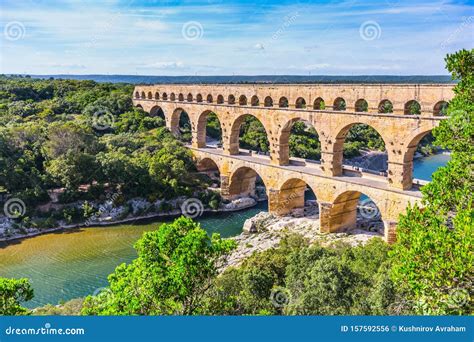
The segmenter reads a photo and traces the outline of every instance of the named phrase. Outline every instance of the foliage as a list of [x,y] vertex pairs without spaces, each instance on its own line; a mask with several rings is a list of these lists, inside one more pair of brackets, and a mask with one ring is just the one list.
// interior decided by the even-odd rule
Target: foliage
[[235,246],[235,242],[231,240],[222,240],[218,234],[213,234],[211,238],[198,224],[187,218],[181,217],[170,223],[161,225],[158,230],[144,233],[143,237],[136,243],[135,247],[139,256],[129,265],[123,264],[117,267],[114,273],[109,276],[110,286],[97,296],[90,296],[85,299],[82,312],[89,315],[146,315],[169,314],[195,314],[199,312],[203,300],[225,257]]
[[451,150],[452,157],[448,164],[434,173],[432,182],[423,188],[423,208],[416,206],[408,209],[406,214],[402,215],[397,233],[398,240],[392,254],[393,264],[392,275],[398,286],[406,292],[407,299],[413,302],[414,312],[425,314],[472,314],[474,301],[472,294],[474,283],[474,225],[473,220],[474,166],[474,51],[462,50],[446,57],[447,68],[459,82],[454,89],[455,95],[447,110],[448,119],[441,122],[439,127],[434,130],[436,144]]
[[33,299],[33,290],[27,278],[17,279],[12,279],[4,278],[0,277],[0,315],[23,315],[29,313],[28,309],[21,306],[20,303]]

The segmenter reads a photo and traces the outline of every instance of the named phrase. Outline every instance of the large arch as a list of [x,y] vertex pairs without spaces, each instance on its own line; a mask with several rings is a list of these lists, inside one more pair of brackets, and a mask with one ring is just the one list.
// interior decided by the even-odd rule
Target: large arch
[[[304,134],[307,132],[294,132],[294,128],[299,122],[303,123],[307,130],[311,130],[311,129],[315,131],[315,136],[310,136],[311,140],[316,138],[320,148],[319,136],[314,126],[309,122],[305,120],[300,117],[296,117],[289,120],[285,123],[281,129],[279,136],[279,149],[277,155],[279,165],[287,165],[291,154],[290,137],[292,133],[296,134],[301,133],[299,137],[299,143],[305,146],[305,150],[300,152],[302,153],[309,152],[304,155],[292,155],[297,157],[314,160],[320,160],[320,149],[319,151],[319,157],[315,156],[318,154],[316,150],[315,153],[310,153],[311,148],[314,147],[309,145],[309,139],[304,139],[305,137],[309,138],[308,134]],[[298,127],[300,130],[305,128],[303,127]]]
[[[231,154],[239,154],[240,145],[240,141],[241,127],[245,121],[249,118],[254,118],[260,123],[259,129],[263,131],[265,134],[267,147],[269,147],[269,136],[267,131],[260,119],[250,114],[242,114],[234,120],[232,124],[229,138],[228,153]],[[258,141],[259,145],[266,142],[263,142]]]
[[367,230],[383,236],[384,228],[381,207],[377,200],[369,197],[356,190],[345,190],[337,195],[332,203],[325,203],[320,205],[320,227],[321,231],[326,233],[337,232],[359,229]]
[[204,110],[199,116],[197,121],[196,130],[195,145],[199,148],[206,147],[207,145],[208,130],[207,132],[208,125],[208,121],[211,116],[214,115],[217,117],[218,124],[221,131],[221,137],[222,135],[222,130],[221,121],[218,115],[210,110]]
[[173,112],[171,116],[170,123],[170,128],[171,132],[182,140],[186,142],[191,142],[191,129],[192,125],[191,118],[186,111],[182,108],[176,108]]
[[229,179],[226,197],[229,199],[234,199],[240,197],[250,197],[257,198],[256,189],[257,180],[261,180],[267,190],[267,187],[263,178],[252,168],[245,166],[241,166],[231,173]]
[[163,110],[160,106],[156,105],[150,109],[150,116],[153,117],[157,116],[163,118],[161,119],[165,120],[165,114]]
[[402,182],[404,187],[408,189],[412,187],[413,182],[414,160],[414,156],[416,152],[418,146],[422,139],[430,134],[432,130],[426,130],[412,137],[410,141],[407,145],[403,154],[403,177]]
[[[349,133],[352,128],[356,126],[363,127],[364,129],[372,131],[373,134],[377,134],[380,138],[384,148],[387,146],[387,141],[383,134],[375,127],[372,126],[372,125],[360,122],[355,122],[344,126],[340,128],[336,136],[332,145],[332,152],[331,150],[332,159],[330,167],[332,168],[332,175],[337,176],[342,175],[343,171],[344,152],[344,144]],[[390,162],[390,151],[391,150],[387,149],[388,157],[387,157]],[[359,150],[356,143],[354,149]],[[366,167],[362,166],[362,168],[368,169],[371,167]],[[350,155],[349,153],[346,153],[346,157]],[[353,139],[356,141],[358,139]]]
[[[303,180],[299,178],[290,178],[284,181],[278,190],[271,192],[270,199],[270,211],[279,216],[290,214],[300,217],[303,216],[312,216],[316,214],[316,195],[309,185]],[[310,194],[313,210],[306,210],[306,193],[309,189]]]
[[196,167],[198,171],[199,172],[204,174],[208,177],[209,177],[213,184],[220,186],[220,170],[219,166],[213,159],[209,158],[205,158],[198,160],[196,163]]

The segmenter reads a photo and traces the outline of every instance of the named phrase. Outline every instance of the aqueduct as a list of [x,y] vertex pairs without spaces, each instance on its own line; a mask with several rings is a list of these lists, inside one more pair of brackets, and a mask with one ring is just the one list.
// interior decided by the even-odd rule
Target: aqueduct
[[[229,198],[254,192],[255,179],[258,174],[265,184],[269,200],[269,211],[283,214],[304,205],[304,190],[308,185],[315,193],[319,203],[321,230],[331,232],[345,229],[354,225],[356,218],[356,207],[361,194],[367,195],[377,204],[385,225],[385,239],[390,242],[394,240],[396,223],[399,215],[408,204],[420,200],[421,194],[413,184],[413,157],[419,141],[443,120],[443,114],[448,102],[454,96],[451,84],[344,84],[278,85],[252,84],[238,85],[222,84],[200,85],[161,84],[157,85],[140,85],[135,87],[133,101],[135,106],[139,106],[152,115],[159,113],[165,117],[167,127],[173,132],[177,132],[181,113],[186,112],[189,116],[192,133],[192,149],[198,162],[205,168],[212,164],[220,170],[222,195]],[[345,169],[343,165],[343,145],[349,129],[357,124],[366,124],[375,129],[384,141],[388,156],[388,169],[386,174],[373,174]],[[317,131],[321,145],[321,164],[296,162],[289,157],[289,137],[292,126],[298,119],[310,123]],[[239,153],[239,134],[241,125],[247,115],[253,115],[264,125],[271,151],[268,156]],[[210,113],[216,113],[222,129],[222,148],[211,148],[206,145],[206,123]]]

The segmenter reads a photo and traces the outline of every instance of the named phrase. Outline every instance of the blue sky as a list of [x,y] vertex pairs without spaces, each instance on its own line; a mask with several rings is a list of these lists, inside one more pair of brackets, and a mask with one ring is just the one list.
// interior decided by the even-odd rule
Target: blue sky
[[0,0],[1,50],[0,73],[57,74],[203,75],[278,75],[285,74],[308,75],[414,75],[446,74],[443,58],[447,54],[460,48],[474,48],[474,1],[409,1],[393,0],[371,1],[236,1],[210,0],[198,1],[74,0],[57,1],[39,0]]

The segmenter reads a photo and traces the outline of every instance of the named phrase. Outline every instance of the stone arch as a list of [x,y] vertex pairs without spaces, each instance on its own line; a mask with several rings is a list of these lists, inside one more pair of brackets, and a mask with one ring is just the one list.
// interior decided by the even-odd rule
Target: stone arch
[[321,110],[325,108],[325,104],[323,99],[320,97],[319,97],[314,100],[313,107],[314,110]]
[[207,101],[207,103],[212,103],[213,102],[213,98],[211,94],[208,94],[206,99]]
[[433,115],[436,116],[444,116],[447,114],[448,102],[444,101],[440,101],[436,103],[433,108]]
[[153,99],[153,95],[151,91],[149,91],[147,97],[149,100]]
[[295,108],[304,109],[306,108],[306,102],[304,98],[301,97],[297,98],[297,99],[295,103]]
[[283,96],[279,100],[279,107],[282,108],[288,108],[289,106],[289,102],[287,98]]
[[143,106],[141,104],[137,104],[135,107],[139,108],[143,110]]
[[184,96],[181,92],[178,96],[178,101],[183,102],[184,102]]
[[[343,163],[344,143],[349,132],[351,128],[357,125],[366,125],[370,127],[375,131],[376,131],[381,138],[383,142],[385,147],[387,147],[387,140],[381,132],[375,127],[370,124],[365,123],[361,122],[354,122],[349,124],[348,124],[341,128],[336,135],[334,140],[332,144],[332,149],[330,155],[332,155],[332,159],[330,167],[332,168],[331,174],[334,176],[342,175],[343,171]],[[389,163],[391,158],[390,153],[390,149],[386,148],[388,155],[388,161]],[[322,159],[321,162],[322,164],[326,161]]]
[[192,102],[193,100],[193,96],[190,92],[187,96],[187,102]]
[[[292,213],[294,209],[298,209],[297,216],[306,216],[305,207],[305,194],[308,188],[314,195],[315,199],[314,204],[316,204],[316,197],[315,193],[305,181],[299,178],[289,178],[283,183],[277,191],[270,192],[270,211],[280,216]],[[316,209],[313,213],[308,214],[316,214]]]
[[273,107],[273,100],[270,96],[266,96],[268,97],[265,97],[264,102],[264,106],[267,107]]
[[[289,142],[292,129],[294,125],[298,122],[304,122],[308,126],[312,128],[316,131],[316,134],[318,134],[314,126],[309,122],[300,117],[296,117],[287,121],[283,126],[280,131],[279,136],[279,148],[277,152],[278,165],[286,165],[289,163],[290,153],[290,149]],[[318,139],[319,141],[319,134]]]
[[206,147],[207,128],[207,124],[208,120],[210,114],[214,113],[216,115],[219,122],[219,125],[222,132],[222,123],[221,119],[218,114],[215,113],[210,110],[204,110],[199,116],[197,120],[196,131],[196,139],[195,144],[199,148]]
[[320,203],[320,231],[328,233],[345,231],[358,228],[365,228],[371,231],[379,230],[383,230],[383,212],[380,210],[381,206],[376,198],[371,198],[366,195],[361,198],[363,194],[356,190],[345,190],[336,195],[332,203]]
[[334,100],[333,105],[333,110],[338,111],[345,111],[346,109],[346,102],[343,97],[338,97]]
[[165,91],[162,95],[162,100],[167,101],[168,100],[168,96],[166,92]]
[[156,105],[150,109],[150,116],[153,117],[158,116],[165,120],[165,115],[163,110],[160,106]]
[[218,95],[217,100],[217,104],[222,104],[224,103],[224,99],[223,95]]
[[247,97],[245,95],[241,95],[239,98],[239,105],[242,106],[246,106],[247,104]]
[[176,99],[175,93],[171,93],[170,95],[170,99],[171,101],[175,101]]
[[234,105],[235,103],[235,96],[231,94],[231,95],[228,96],[228,104],[230,105]]
[[232,155],[233,154],[239,154],[240,134],[241,127],[247,117],[253,117],[257,119],[260,123],[265,131],[265,134],[267,138],[268,142],[270,141],[268,132],[264,125],[263,125],[261,120],[257,117],[253,115],[249,114],[242,114],[235,119],[232,124],[230,133],[229,138],[228,153]]
[[393,113],[393,105],[391,101],[387,99],[385,99],[381,101],[378,106],[378,113]]
[[201,159],[196,162],[196,167],[198,171],[198,172],[206,174],[212,181],[215,181],[216,186],[220,186],[220,176],[221,174],[219,166],[213,159],[207,157],[202,159]]
[[135,93],[135,98],[138,99],[140,98],[140,94],[137,90]]
[[368,104],[366,100],[364,99],[360,99],[356,101],[355,106],[355,111],[358,112],[367,112],[368,110]]
[[157,92],[159,91],[155,92],[155,100],[159,100],[160,96],[159,97],[159,92]]
[[201,94],[199,92],[196,96],[196,102],[200,103],[203,102],[203,98]]
[[414,155],[417,149],[418,145],[424,137],[431,133],[433,131],[431,130],[425,130],[416,135],[412,137],[407,145],[403,154],[403,160],[402,158],[403,166],[403,171],[401,183],[403,184],[403,188],[408,189],[412,188],[413,182],[413,175],[414,159]]
[[251,102],[251,106],[259,106],[259,99],[255,94],[253,97],[252,95]]
[[144,91],[142,91],[141,94],[141,99],[146,99],[146,95]]
[[411,101],[406,102],[404,106],[404,114],[407,115],[420,115],[421,113],[421,107],[418,101],[414,100],[409,100]]
[[269,188],[266,186],[264,178],[259,175],[255,169],[245,166],[240,166],[233,171],[229,177],[228,189],[228,193],[226,197],[230,199],[241,197],[256,197],[256,184],[257,178],[261,179],[267,190]]
[[175,109],[171,115],[170,122],[170,129],[173,134],[179,137],[182,135],[182,131],[180,127],[180,123],[181,117],[182,115],[186,115],[188,117],[190,126],[189,129],[190,131],[193,124],[191,121],[191,116],[182,108],[179,107]]

